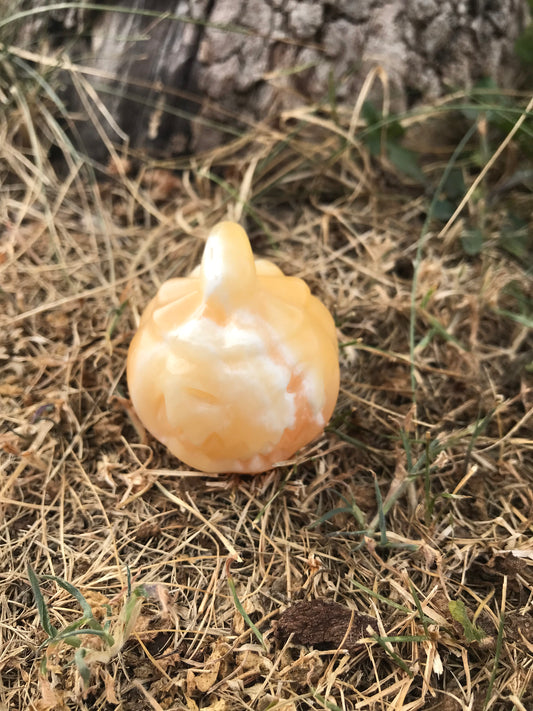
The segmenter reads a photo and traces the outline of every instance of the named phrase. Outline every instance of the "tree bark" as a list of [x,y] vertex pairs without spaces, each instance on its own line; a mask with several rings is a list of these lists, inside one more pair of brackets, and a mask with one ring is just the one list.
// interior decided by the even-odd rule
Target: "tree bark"
[[[443,95],[448,90],[469,88],[483,77],[491,77],[502,87],[513,86],[519,72],[513,44],[529,21],[528,0],[116,0],[101,0],[102,9],[54,9],[21,20],[17,43],[35,49],[37,37],[48,52],[65,53],[84,70],[62,74],[66,105],[83,117],[77,122],[78,140],[89,154],[101,161],[107,154],[105,135],[116,145],[127,136],[130,146],[162,157],[209,148],[232,137],[248,122],[262,120],[300,104],[328,104],[334,94],[336,106],[352,108],[367,78],[380,66],[368,98],[389,95],[392,109],[399,111]],[[22,9],[43,8],[43,0],[23,0]],[[125,12],[107,9],[110,4],[121,6]]]

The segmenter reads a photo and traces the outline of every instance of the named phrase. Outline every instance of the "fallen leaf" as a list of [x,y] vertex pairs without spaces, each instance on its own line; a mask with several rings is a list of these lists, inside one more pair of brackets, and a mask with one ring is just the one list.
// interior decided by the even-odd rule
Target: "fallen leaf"
[[37,700],[36,707],[41,711],[47,711],[53,709],[61,710],[62,709],[66,709],[66,705],[64,700],[63,693],[55,690],[48,678],[41,676],[39,679],[39,685],[41,694],[41,698]]
[[105,694],[106,702],[109,704],[118,705],[119,701],[116,695],[115,688],[115,679],[104,668],[101,672],[104,680]]
[[228,652],[228,646],[225,642],[217,641],[214,648],[205,664],[208,667],[206,671],[198,673],[193,672],[187,675],[187,686],[189,693],[193,690],[196,689],[203,693],[207,692],[216,682],[219,674],[221,662]]

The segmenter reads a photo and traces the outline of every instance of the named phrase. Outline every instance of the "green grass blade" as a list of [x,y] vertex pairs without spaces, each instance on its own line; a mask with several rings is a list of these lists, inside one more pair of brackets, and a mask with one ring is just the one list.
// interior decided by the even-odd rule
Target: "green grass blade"
[[474,121],[469,129],[458,144],[448,162],[437,187],[433,195],[421,232],[417,245],[417,249],[414,261],[414,272],[412,282],[410,312],[409,335],[409,347],[411,366],[411,386],[413,402],[416,402],[416,389],[415,356],[416,347],[415,338],[416,331],[418,275],[422,259],[422,251],[424,247],[429,228],[429,224],[433,218],[435,208],[440,198],[445,184],[452,170],[468,143],[475,134],[478,128],[476,120]]
[[387,536],[386,523],[386,519],[385,512],[383,506],[383,501],[380,489],[377,481],[377,477],[374,476],[374,480],[376,497],[378,510],[378,516],[380,535],[380,546],[386,546],[388,542]]
[[232,594],[234,601],[235,606],[261,645],[266,651],[266,648],[263,637],[261,633],[257,628],[244,609],[238,597],[234,583],[232,577],[228,574],[228,585]]
[[87,652],[86,648],[80,648],[75,652],[75,656],[74,658],[76,666],[82,678],[85,688],[87,688],[89,684],[90,678],[90,670],[84,659]]
[[406,662],[397,654],[389,648],[388,644],[389,638],[377,636],[373,638],[382,646],[385,651],[396,663],[402,670],[412,678],[413,674]]
[[415,588],[411,581],[409,579],[409,587],[412,595],[421,621],[423,625],[426,636],[428,635],[428,623],[427,618],[423,612],[419,597]]
[[59,641],[63,641],[73,646],[78,646],[78,644],[68,640],[76,639],[78,636],[91,635],[99,637],[103,639],[106,645],[112,646],[114,642],[114,638],[109,634],[103,630],[94,629],[78,629],[73,631],[71,630],[59,632],[54,638],[54,642]]
[[341,439],[346,442],[358,448],[366,450],[368,449],[367,445],[363,443],[363,442],[343,433],[339,430],[333,427],[326,427],[325,430],[327,432],[331,432],[337,435]]
[[381,640],[386,643],[405,643],[422,642],[427,641],[426,635],[399,635],[397,636],[383,636],[379,638]]
[[322,695],[317,691],[315,689],[311,688],[312,693],[314,698],[315,698],[329,711],[342,711],[342,709],[334,703],[329,701]]
[[510,311],[503,309],[494,309],[494,311],[497,315],[506,317],[527,328],[533,329],[533,318],[527,315],[514,313]]
[[404,605],[395,602],[377,593],[352,578],[352,584],[356,586],[356,588],[385,604],[386,604],[405,613],[406,614],[410,614],[410,609]]
[[502,648],[505,620],[504,614],[502,612],[498,629],[498,634],[494,659],[494,663],[483,708],[485,710],[489,704],[498,668]]
[[57,634],[57,630],[52,626],[44,599],[41,592],[38,579],[32,567],[28,563],[27,572],[32,589],[41,624],[41,625],[50,638],[55,638]]
[[87,620],[91,620],[94,616],[93,615],[92,609],[80,590],[70,583],[59,576],[45,575],[44,574],[43,579],[54,581],[62,588],[76,599],[82,609],[83,615]]

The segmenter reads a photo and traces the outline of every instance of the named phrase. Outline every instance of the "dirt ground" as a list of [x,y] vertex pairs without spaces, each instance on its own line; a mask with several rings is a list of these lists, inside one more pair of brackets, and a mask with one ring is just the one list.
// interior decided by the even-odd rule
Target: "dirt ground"
[[[353,117],[309,111],[286,115],[277,128],[255,127],[231,145],[202,156],[161,164],[115,158],[96,176],[90,163],[69,148],[45,106],[30,100],[14,104],[2,129],[0,287],[0,508],[0,709],[247,710],[359,709],[444,711],[533,708],[533,365],[532,192],[524,182],[510,181],[525,161],[517,131],[490,162],[510,131],[496,132],[481,114],[471,120],[443,103],[444,125],[432,108],[404,122],[407,146],[416,147],[420,177],[395,152],[400,142],[381,143],[381,155]],[[186,274],[198,263],[209,227],[230,217],[247,227],[255,253],[269,258],[288,274],[302,276],[335,316],[340,347],[341,390],[334,415],[324,434],[286,464],[258,476],[207,475],[188,470],[140,427],[129,402],[125,371],[127,349],[144,306],[165,279]],[[52,162],[49,146],[61,142],[63,163]]]

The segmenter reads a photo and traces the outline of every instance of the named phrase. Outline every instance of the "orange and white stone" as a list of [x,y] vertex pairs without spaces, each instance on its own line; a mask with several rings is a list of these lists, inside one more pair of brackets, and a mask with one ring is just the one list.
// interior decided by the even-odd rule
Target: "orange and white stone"
[[311,294],[305,282],[298,278],[285,276],[273,263],[262,259],[255,260],[245,231],[236,223],[222,222],[215,226],[208,237],[201,264],[188,277],[171,279],[163,284],[144,312],[128,353],[127,376],[131,400],[139,417],[148,430],[183,462],[202,471],[256,473],[267,470],[278,462],[290,458],[297,450],[320,434],[333,412],[339,389],[338,349],[333,319],[323,304]]

